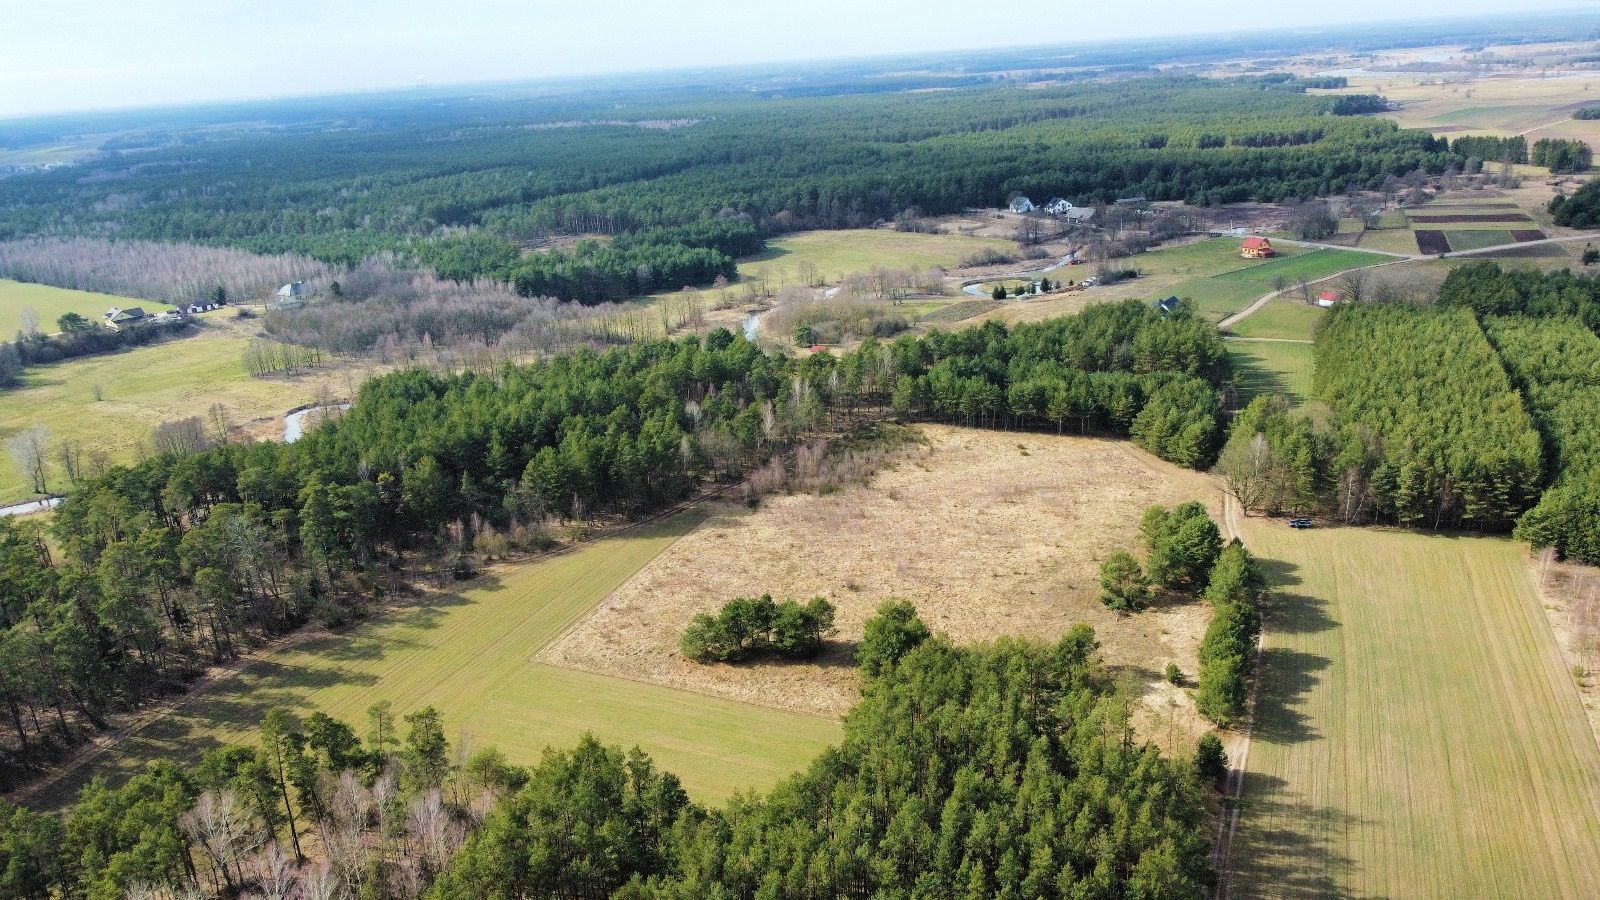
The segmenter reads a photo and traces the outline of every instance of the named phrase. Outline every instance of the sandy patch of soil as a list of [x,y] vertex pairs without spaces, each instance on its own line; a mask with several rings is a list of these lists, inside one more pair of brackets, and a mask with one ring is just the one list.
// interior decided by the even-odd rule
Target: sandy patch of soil
[[1531,569],[1542,600],[1542,607],[1553,630],[1580,695],[1584,709],[1597,740],[1600,740],[1600,568],[1569,562],[1557,562],[1551,553],[1545,552],[1532,557]]
[[[1112,550],[1136,547],[1138,517],[1149,504],[1201,499],[1220,511],[1220,493],[1207,476],[1161,462],[1123,441],[926,426],[927,445],[908,449],[867,485],[824,495],[772,496],[756,511],[729,502],[715,505],[707,522],[671,547],[542,654],[551,663],[823,715],[840,715],[855,703],[859,687],[852,654],[866,621],[885,598],[911,599],[932,628],[962,643],[1021,635],[1051,642],[1079,621],[1095,627],[1107,662],[1143,684],[1143,704],[1133,718],[1148,737],[1188,747],[1203,728],[1187,691],[1166,686],[1159,674],[1171,660],[1192,680],[1209,609],[1201,602],[1157,606],[1134,616],[1117,616],[1098,602],[1098,566]],[[780,600],[827,596],[837,607],[837,632],[822,658],[810,664],[702,665],[686,661],[677,650],[683,628],[696,612],[714,612],[730,598],[765,594]]]

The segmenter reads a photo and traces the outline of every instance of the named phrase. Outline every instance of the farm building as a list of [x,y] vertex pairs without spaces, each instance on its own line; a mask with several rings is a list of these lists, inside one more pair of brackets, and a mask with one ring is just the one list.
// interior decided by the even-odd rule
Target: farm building
[[1086,222],[1095,215],[1095,210],[1091,207],[1078,207],[1063,198],[1053,198],[1042,207],[1043,211],[1051,215],[1066,219],[1075,223],[1081,223]]
[[197,314],[217,309],[222,305],[212,300],[201,300],[199,301],[193,301],[184,308],[187,313],[192,314]]
[[1162,314],[1170,314],[1179,308],[1181,303],[1178,297],[1174,296],[1156,302],[1156,307]]
[[296,281],[284,285],[277,290],[276,296],[281,299],[299,298],[305,293],[305,282],[301,281]]
[[1338,293],[1332,290],[1319,292],[1316,303],[1320,307],[1332,307],[1339,301],[1340,297]]
[[126,325],[142,321],[146,318],[146,314],[141,307],[127,308],[113,307],[104,314],[104,325],[114,331]]
[[1018,196],[1012,200],[1009,207],[1012,212],[1022,214],[1030,213],[1034,211],[1036,207],[1028,197],[1024,196]]
[[1272,257],[1276,252],[1266,237],[1253,236],[1245,239],[1241,247],[1241,256],[1245,258],[1259,259]]

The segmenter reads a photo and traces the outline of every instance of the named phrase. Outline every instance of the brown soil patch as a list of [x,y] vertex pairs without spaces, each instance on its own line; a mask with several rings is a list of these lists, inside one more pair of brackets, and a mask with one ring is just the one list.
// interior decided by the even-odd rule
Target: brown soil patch
[[[1098,565],[1115,548],[1135,549],[1139,516],[1149,504],[1203,499],[1220,512],[1221,495],[1207,476],[1161,462],[1123,441],[926,426],[927,445],[909,449],[868,485],[827,494],[772,497],[757,510],[730,503],[716,503],[706,523],[671,547],[544,652],[543,658],[555,664],[819,714],[841,716],[859,696],[852,650],[875,607],[888,598],[910,599],[933,629],[961,643],[1018,635],[1051,641],[1080,621],[1096,628],[1106,661],[1143,685],[1143,699],[1134,721],[1149,738],[1188,747],[1203,728],[1187,691],[1166,686],[1159,673],[1171,660],[1192,680],[1196,671],[1196,649],[1210,614],[1203,601],[1158,606],[1134,616],[1118,616],[1098,602]],[[765,594],[780,600],[827,596],[837,607],[837,632],[822,658],[810,664],[702,665],[686,661],[677,650],[683,628],[696,612],[713,612],[730,598]]]
[[1596,739],[1600,741],[1600,568],[1555,560],[1553,553],[1546,551],[1532,557],[1532,573],[1542,599],[1542,605],[1575,683]]

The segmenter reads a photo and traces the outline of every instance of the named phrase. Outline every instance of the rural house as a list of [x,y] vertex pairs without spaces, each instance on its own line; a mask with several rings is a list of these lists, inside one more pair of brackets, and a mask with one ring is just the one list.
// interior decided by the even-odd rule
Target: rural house
[[1164,314],[1170,314],[1179,308],[1181,302],[1177,296],[1169,296],[1169,298],[1159,301],[1155,304],[1158,311]]
[[1275,255],[1275,251],[1268,239],[1264,237],[1253,236],[1245,239],[1241,247],[1241,256],[1245,258],[1257,259],[1268,258]]
[[1317,298],[1316,305],[1325,308],[1334,306],[1338,302],[1340,295],[1335,291],[1328,290],[1320,292]]
[[282,286],[276,291],[276,296],[280,299],[289,299],[300,298],[305,292],[305,281],[296,281]]
[[1029,198],[1025,196],[1018,196],[1011,201],[1010,206],[1010,210],[1015,213],[1024,214],[1034,212],[1035,206]]
[[105,326],[113,330],[117,330],[124,326],[144,320],[147,316],[141,307],[134,307],[125,309],[118,307],[113,307],[104,314]]

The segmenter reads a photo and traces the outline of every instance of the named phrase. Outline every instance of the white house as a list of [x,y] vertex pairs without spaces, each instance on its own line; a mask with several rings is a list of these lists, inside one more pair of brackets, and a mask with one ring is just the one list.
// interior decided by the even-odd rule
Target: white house
[[1018,196],[1011,201],[1010,210],[1015,213],[1024,214],[1034,212],[1035,206],[1031,200],[1025,196]]
[[305,290],[305,281],[296,281],[284,285],[277,290],[276,296],[281,299],[300,298]]

